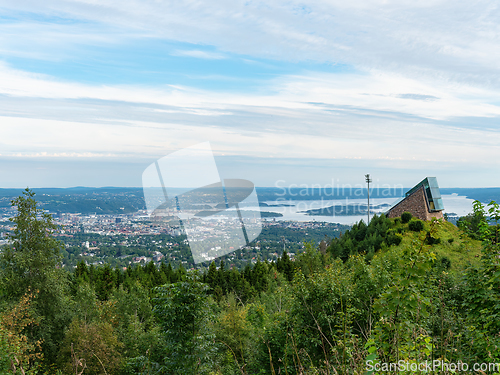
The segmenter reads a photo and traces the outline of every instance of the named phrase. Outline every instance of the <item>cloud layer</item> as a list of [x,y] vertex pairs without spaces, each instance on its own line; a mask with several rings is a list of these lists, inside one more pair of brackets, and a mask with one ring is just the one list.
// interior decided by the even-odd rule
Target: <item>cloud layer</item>
[[[48,163],[56,159],[106,160],[111,163],[143,159],[144,164],[182,147],[209,140],[228,173],[235,173],[243,159],[253,166],[243,169],[262,185],[273,185],[278,178],[291,182],[328,181],[333,174],[347,180],[369,169],[392,183],[410,184],[424,175],[441,174],[443,186],[499,186],[500,178],[488,171],[498,169],[500,69],[497,62],[500,54],[499,9],[493,2],[392,1],[344,3],[339,1],[211,2],[102,1],[50,1],[42,2],[4,2],[0,7],[6,16],[0,23],[0,50],[5,58],[0,65],[0,160],[27,159]],[[105,79],[117,69],[130,72],[115,82]],[[101,81],[73,73],[77,70],[100,73]],[[168,78],[140,83],[144,75]],[[330,159],[337,170],[324,172]],[[148,55],[142,60],[136,55],[140,52]],[[275,160],[263,166],[259,160]]]

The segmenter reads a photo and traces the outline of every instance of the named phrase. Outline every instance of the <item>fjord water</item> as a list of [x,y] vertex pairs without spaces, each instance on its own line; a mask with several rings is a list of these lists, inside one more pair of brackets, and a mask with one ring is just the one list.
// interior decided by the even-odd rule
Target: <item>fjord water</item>
[[[274,212],[282,214],[284,216],[273,218],[269,218],[265,220],[294,221],[315,221],[346,224],[352,224],[362,220],[367,220],[367,214],[346,216],[337,214],[333,216],[308,215],[305,211],[313,209],[317,209],[335,206],[335,213],[342,213],[347,205],[366,205],[366,199],[361,199],[343,198],[345,199],[327,200],[292,200],[266,201],[267,207],[246,207],[245,210],[259,210],[263,212]],[[472,211],[472,204],[475,200],[455,194],[449,195],[442,195],[443,203],[445,208],[444,212],[451,216],[462,216],[466,215]],[[385,212],[391,206],[401,198],[375,198],[370,200],[370,207],[387,205],[378,209],[371,209],[371,215]]]

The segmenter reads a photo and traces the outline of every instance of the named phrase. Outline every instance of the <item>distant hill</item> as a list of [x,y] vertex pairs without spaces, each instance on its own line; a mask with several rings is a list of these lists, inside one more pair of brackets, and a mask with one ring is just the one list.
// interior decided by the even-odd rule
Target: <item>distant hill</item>
[[[36,194],[36,198],[42,208],[54,212],[77,213],[88,214],[92,213],[107,214],[131,213],[141,209],[145,209],[145,205],[142,188],[108,187],[97,188],[91,187],[74,187],[72,188],[36,188],[32,189]],[[328,188],[295,188],[257,187],[256,190],[261,207],[267,205],[263,202],[274,201],[282,201],[278,206],[286,205],[286,201],[311,200],[325,200],[367,198],[367,189],[342,187]],[[442,194],[455,194],[486,203],[492,200],[500,202],[500,188],[440,188]],[[408,188],[390,189],[375,189],[370,192],[370,198],[397,198],[404,195]],[[0,189],[0,208],[10,207],[10,201],[21,194],[24,189]],[[322,209],[324,212],[310,212],[309,215],[328,215],[328,209]]]
[[[114,214],[135,212],[145,208],[142,189],[138,188],[92,188],[79,187],[75,188],[48,188],[32,189],[36,194],[36,199],[39,203],[41,208],[52,212],[75,213],[89,214],[93,213],[102,214]],[[16,197],[22,194],[23,189],[0,189],[0,208],[10,206],[10,201]]]
[[493,200],[493,201],[500,202],[500,188],[496,187],[491,188],[440,188],[441,194],[452,194],[454,193],[471,199],[478,200],[484,203],[488,203]]

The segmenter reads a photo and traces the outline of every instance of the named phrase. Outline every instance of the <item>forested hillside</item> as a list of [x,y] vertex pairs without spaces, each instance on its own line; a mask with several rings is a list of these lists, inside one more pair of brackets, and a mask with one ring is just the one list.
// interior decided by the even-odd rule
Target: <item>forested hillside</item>
[[[368,226],[362,221],[326,246],[311,242],[292,260],[285,251],[276,262],[258,262],[241,270],[229,269],[222,261],[211,264],[206,272],[191,271],[165,263],[158,267],[153,263],[130,267],[88,266],[82,261],[72,272],[60,267],[62,245],[49,234],[54,228],[51,217],[38,208],[32,192],[27,191],[13,202],[18,211],[10,245],[0,253],[0,374],[11,374],[353,374],[376,373],[374,365],[402,361],[407,364],[439,360],[445,363],[500,363],[500,281],[498,224],[500,209],[494,202],[485,208],[477,201],[473,215],[460,221],[460,229],[445,221],[423,222],[406,213],[399,218],[374,217]],[[436,374],[451,372],[440,369]]]

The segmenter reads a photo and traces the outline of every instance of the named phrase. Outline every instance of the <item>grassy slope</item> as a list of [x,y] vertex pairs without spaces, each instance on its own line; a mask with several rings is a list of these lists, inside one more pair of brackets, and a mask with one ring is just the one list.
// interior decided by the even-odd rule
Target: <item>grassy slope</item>
[[[436,232],[433,237],[442,239],[439,244],[429,245],[431,250],[436,254],[437,262],[442,257],[447,257],[451,262],[451,272],[461,272],[470,264],[477,264],[480,262],[481,250],[481,242],[476,240],[472,240],[453,224],[445,221],[442,221],[435,225]],[[410,231],[407,224],[398,223],[395,228],[401,227],[404,229],[403,236],[403,240],[399,246],[402,248],[411,246],[414,241],[421,243],[421,239],[425,234],[425,232],[418,233]],[[430,230],[430,222],[425,223],[424,231]],[[447,240],[452,239],[451,243]]]

